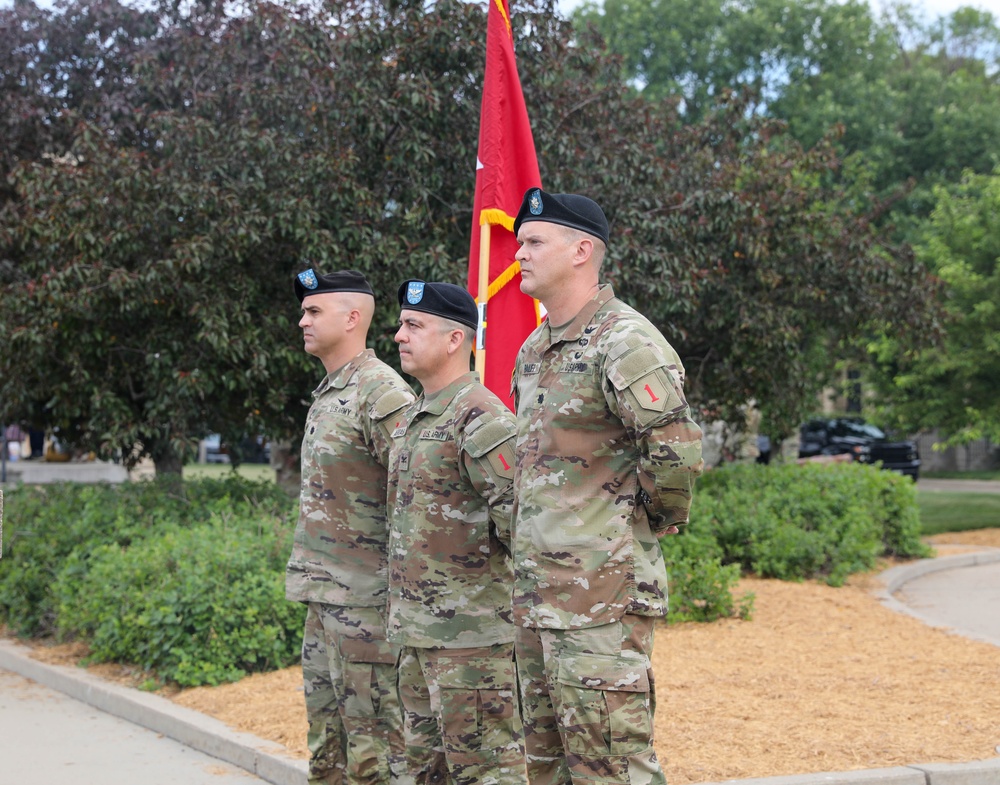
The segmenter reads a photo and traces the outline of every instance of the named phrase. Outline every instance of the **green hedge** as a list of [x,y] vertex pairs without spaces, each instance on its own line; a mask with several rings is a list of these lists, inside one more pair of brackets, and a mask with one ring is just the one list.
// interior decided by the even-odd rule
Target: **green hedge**
[[[181,685],[214,684],[296,662],[300,652],[304,606],[284,600],[284,571],[298,507],[277,486],[233,477],[222,480],[198,480],[178,486],[141,483],[118,486],[59,485],[14,489],[6,493],[4,555],[0,562],[0,621],[21,636],[83,639],[90,646],[93,659],[135,663]],[[752,615],[753,595],[733,596],[742,572],[790,580],[819,578],[838,586],[850,573],[872,568],[881,555],[926,556],[929,550],[919,541],[919,519],[913,482],[897,475],[861,465],[785,466],[736,465],[710,471],[698,483],[690,526],[660,541],[669,567],[672,620],[708,621],[722,617]]]
[[283,574],[287,556],[287,539],[274,518],[260,514],[254,517],[227,520],[218,515],[189,529],[173,528],[124,548],[105,544],[88,556],[86,571],[72,570],[75,553],[55,584],[60,635],[77,637],[90,643],[92,661],[123,661],[135,663],[183,686],[234,681],[251,672],[275,670],[295,662],[300,649],[305,607],[285,600]]
[[21,636],[84,640],[90,645],[94,661],[116,660],[139,665],[183,686],[233,681],[253,671],[269,670],[295,662],[300,652],[304,607],[284,600],[284,569],[290,549],[296,506],[275,484],[251,482],[235,475],[231,478],[164,485],[153,482],[115,486],[66,484],[14,489],[5,493],[5,550],[0,565],[0,620]]
[[[697,541],[688,545],[684,535],[675,543],[663,543],[668,552],[684,554],[687,548],[717,556],[722,565],[737,565],[740,572],[787,580],[818,578],[838,587],[852,573],[872,569],[880,556],[925,557],[931,552],[920,540],[920,522],[914,482],[904,476],[859,464],[818,464],[765,466],[744,463],[710,471],[699,482],[688,533]],[[712,540],[715,549],[701,541]]]

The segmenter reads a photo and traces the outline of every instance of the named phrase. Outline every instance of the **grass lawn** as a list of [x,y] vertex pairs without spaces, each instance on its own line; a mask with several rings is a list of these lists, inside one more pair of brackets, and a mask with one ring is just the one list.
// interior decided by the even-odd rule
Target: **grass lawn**
[[[183,479],[214,478],[223,478],[234,470],[230,464],[191,464],[183,467]],[[241,464],[237,470],[238,474],[249,479],[257,481],[275,481],[275,471],[266,464]]]
[[985,480],[1000,481],[1000,471],[965,471],[961,472],[955,471],[922,471],[921,477],[929,479],[948,479],[971,480]]
[[918,491],[917,495],[920,511],[922,532],[926,535],[931,535],[946,532],[1000,527],[1000,494],[941,491]]

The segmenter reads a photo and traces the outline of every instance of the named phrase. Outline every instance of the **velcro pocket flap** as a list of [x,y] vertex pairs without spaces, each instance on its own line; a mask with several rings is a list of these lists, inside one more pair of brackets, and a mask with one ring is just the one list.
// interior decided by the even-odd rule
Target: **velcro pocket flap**
[[625,354],[612,364],[608,371],[608,378],[619,391],[628,387],[641,378],[664,366],[665,360],[658,351],[648,346],[642,346]]
[[473,458],[479,458],[500,445],[505,441],[515,435],[515,428],[510,422],[483,414],[466,428],[466,437],[463,449]]
[[444,689],[513,689],[515,682],[513,666],[512,662],[506,659],[492,658],[455,658],[439,657],[433,667],[438,686]]
[[385,640],[377,640],[345,637],[340,640],[339,647],[344,660],[350,662],[367,663],[394,664],[397,660],[397,655]]
[[578,688],[605,691],[648,692],[650,688],[646,663],[642,660],[609,655],[570,653],[563,653],[559,659],[557,679],[562,684]]
[[373,403],[370,408],[370,416],[375,422],[379,422],[403,408],[413,401],[413,397],[405,391],[397,388],[389,388],[386,392],[382,393]]

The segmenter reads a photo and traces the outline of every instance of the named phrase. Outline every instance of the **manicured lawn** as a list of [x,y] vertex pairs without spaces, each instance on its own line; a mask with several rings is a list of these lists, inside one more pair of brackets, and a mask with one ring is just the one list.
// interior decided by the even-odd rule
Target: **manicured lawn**
[[934,472],[928,471],[922,471],[921,476],[928,479],[948,479],[971,480],[985,480],[1000,481],[1000,471],[966,471],[960,472],[938,471]]
[[922,533],[928,535],[946,532],[1000,527],[1000,494],[941,491],[918,491],[917,496],[920,509]]
[[[221,478],[229,475],[233,470],[230,464],[190,464],[183,468],[183,479],[212,478]],[[241,464],[237,470],[238,474],[248,479],[259,481],[275,481],[275,471],[266,464]]]

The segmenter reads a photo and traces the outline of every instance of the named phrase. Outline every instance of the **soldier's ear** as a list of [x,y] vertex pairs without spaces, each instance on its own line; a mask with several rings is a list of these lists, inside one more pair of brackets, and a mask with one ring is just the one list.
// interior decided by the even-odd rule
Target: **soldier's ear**
[[458,351],[460,351],[466,342],[466,335],[464,331],[460,329],[451,329],[448,334],[447,350],[450,355]]
[[586,264],[593,258],[594,250],[594,241],[587,236],[577,237],[576,244],[576,250],[573,261],[574,266],[580,266]]

